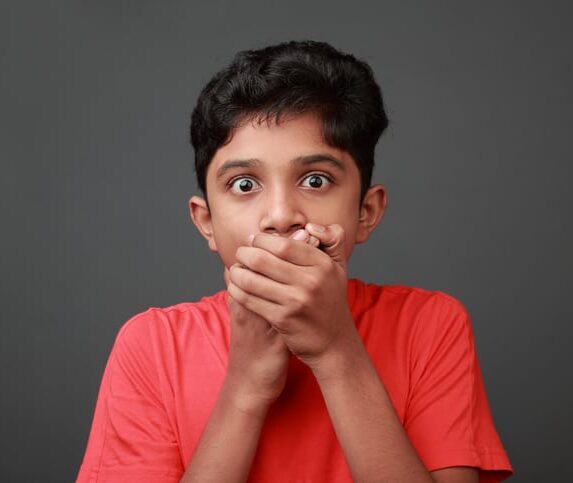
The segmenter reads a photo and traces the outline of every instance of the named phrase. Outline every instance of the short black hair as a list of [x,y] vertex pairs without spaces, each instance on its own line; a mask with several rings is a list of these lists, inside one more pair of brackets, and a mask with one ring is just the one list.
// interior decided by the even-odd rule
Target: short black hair
[[195,154],[195,168],[198,185],[206,197],[206,175],[208,167],[217,150],[231,139],[232,131],[248,120],[272,121],[279,122],[284,115],[317,114],[321,120],[323,137],[326,143],[349,153],[355,161],[361,176],[361,201],[370,186],[374,164],[374,150],[379,138],[388,125],[381,91],[368,64],[336,49],[327,43],[307,40],[286,42],[255,50],[248,50],[237,53],[230,65],[214,75],[201,92],[191,117],[190,135]]

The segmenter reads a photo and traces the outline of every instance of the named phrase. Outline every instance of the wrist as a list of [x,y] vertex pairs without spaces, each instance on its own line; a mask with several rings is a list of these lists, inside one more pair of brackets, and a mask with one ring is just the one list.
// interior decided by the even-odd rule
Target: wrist
[[276,398],[267,395],[257,394],[246,390],[246,385],[228,376],[223,383],[219,396],[219,400],[226,405],[246,415],[256,418],[264,419],[267,413],[269,408]]
[[339,381],[348,378],[356,378],[356,374],[362,374],[365,368],[372,365],[368,354],[358,333],[353,325],[353,330],[342,336],[336,344],[331,345],[327,351],[311,363],[310,367],[319,385],[333,381]]

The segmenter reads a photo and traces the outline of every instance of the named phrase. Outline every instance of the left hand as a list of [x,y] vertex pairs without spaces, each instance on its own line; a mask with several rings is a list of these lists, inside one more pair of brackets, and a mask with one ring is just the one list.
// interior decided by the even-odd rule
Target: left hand
[[[300,240],[261,234],[255,236],[250,247],[240,247],[236,254],[237,263],[230,268],[229,292],[236,301],[268,321],[281,336],[291,352],[312,368],[320,363],[324,356],[337,350],[349,339],[349,334],[355,334],[356,330],[347,301],[347,271],[344,250],[344,230],[338,225],[317,228],[309,224],[299,234],[305,237]],[[312,246],[312,237],[318,238],[322,249]]]

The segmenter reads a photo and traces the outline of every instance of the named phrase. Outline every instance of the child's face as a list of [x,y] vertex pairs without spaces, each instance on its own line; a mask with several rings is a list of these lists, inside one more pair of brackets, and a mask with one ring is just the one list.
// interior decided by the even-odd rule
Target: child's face
[[348,153],[328,145],[323,141],[319,119],[311,114],[276,123],[247,123],[234,131],[230,142],[217,151],[207,170],[206,183],[210,211],[206,209],[204,200],[194,196],[190,202],[192,217],[196,225],[208,241],[211,249],[218,252],[225,266],[229,267],[234,263],[237,248],[249,244],[249,234],[269,233],[287,237],[310,222],[322,225],[340,224],[345,232],[345,253],[348,260],[354,244],[365,241],[382,216],[385,205],[385,195],[383,186],[371,187],[360,207],[360,173],[354,161]]

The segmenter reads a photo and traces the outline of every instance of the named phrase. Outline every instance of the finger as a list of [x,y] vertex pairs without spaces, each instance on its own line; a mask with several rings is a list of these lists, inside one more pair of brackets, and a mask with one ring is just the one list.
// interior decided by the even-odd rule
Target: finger
[[311,235],[305,230],[298,230],[288,238],[293,239],[299,241],[303,241],[309,245],[315,247],[316,249],[320,245],[320,241],[315,237]]
[[309,245],[315,247],[313,248],[318,248],[320,245],[320,240],[314,236],[310,235],[309,238],[309,240],[307,242]]
[[285,292],[289,292],[289,287],[283,284],[235,263],[230,270],[230,281],[246,293],[250,294],[276,304],[281,304],[281,301],[284,300]]
[[342,264],[346,264],[345,243],[345,235],[344,230],[339,224],[333,224],[325,226],[309,223],[305,227],[309,234],[319,239],[323,251],[329,255],[333,260]]
[[275,314],[279,308],[277,305],[267,300],[257,297],[246,292],[236,285],[231,281],[228,288],[229,295],[233,300],[246,309],[261,317],[267,321]]
[[272,254],[262,248],[248,247],[239,247],[235,255],[235,259],[238,264],[277,282],[285,284],[291,282],[297,270],[300,270],[300,267],[284,261]]
[[299,266],[312,266],[316,264],[317,260],[317,251],[307,243],[300,243],[300,241],[308,241],[308,233],[305,234],[305,230],[300,230],[301,235],[305,237],[301,240],[297,240],[296,235],[292,239],[274,236],[267,234],[258,234],[253,238],[252,246],[268,251],[280,259]]

